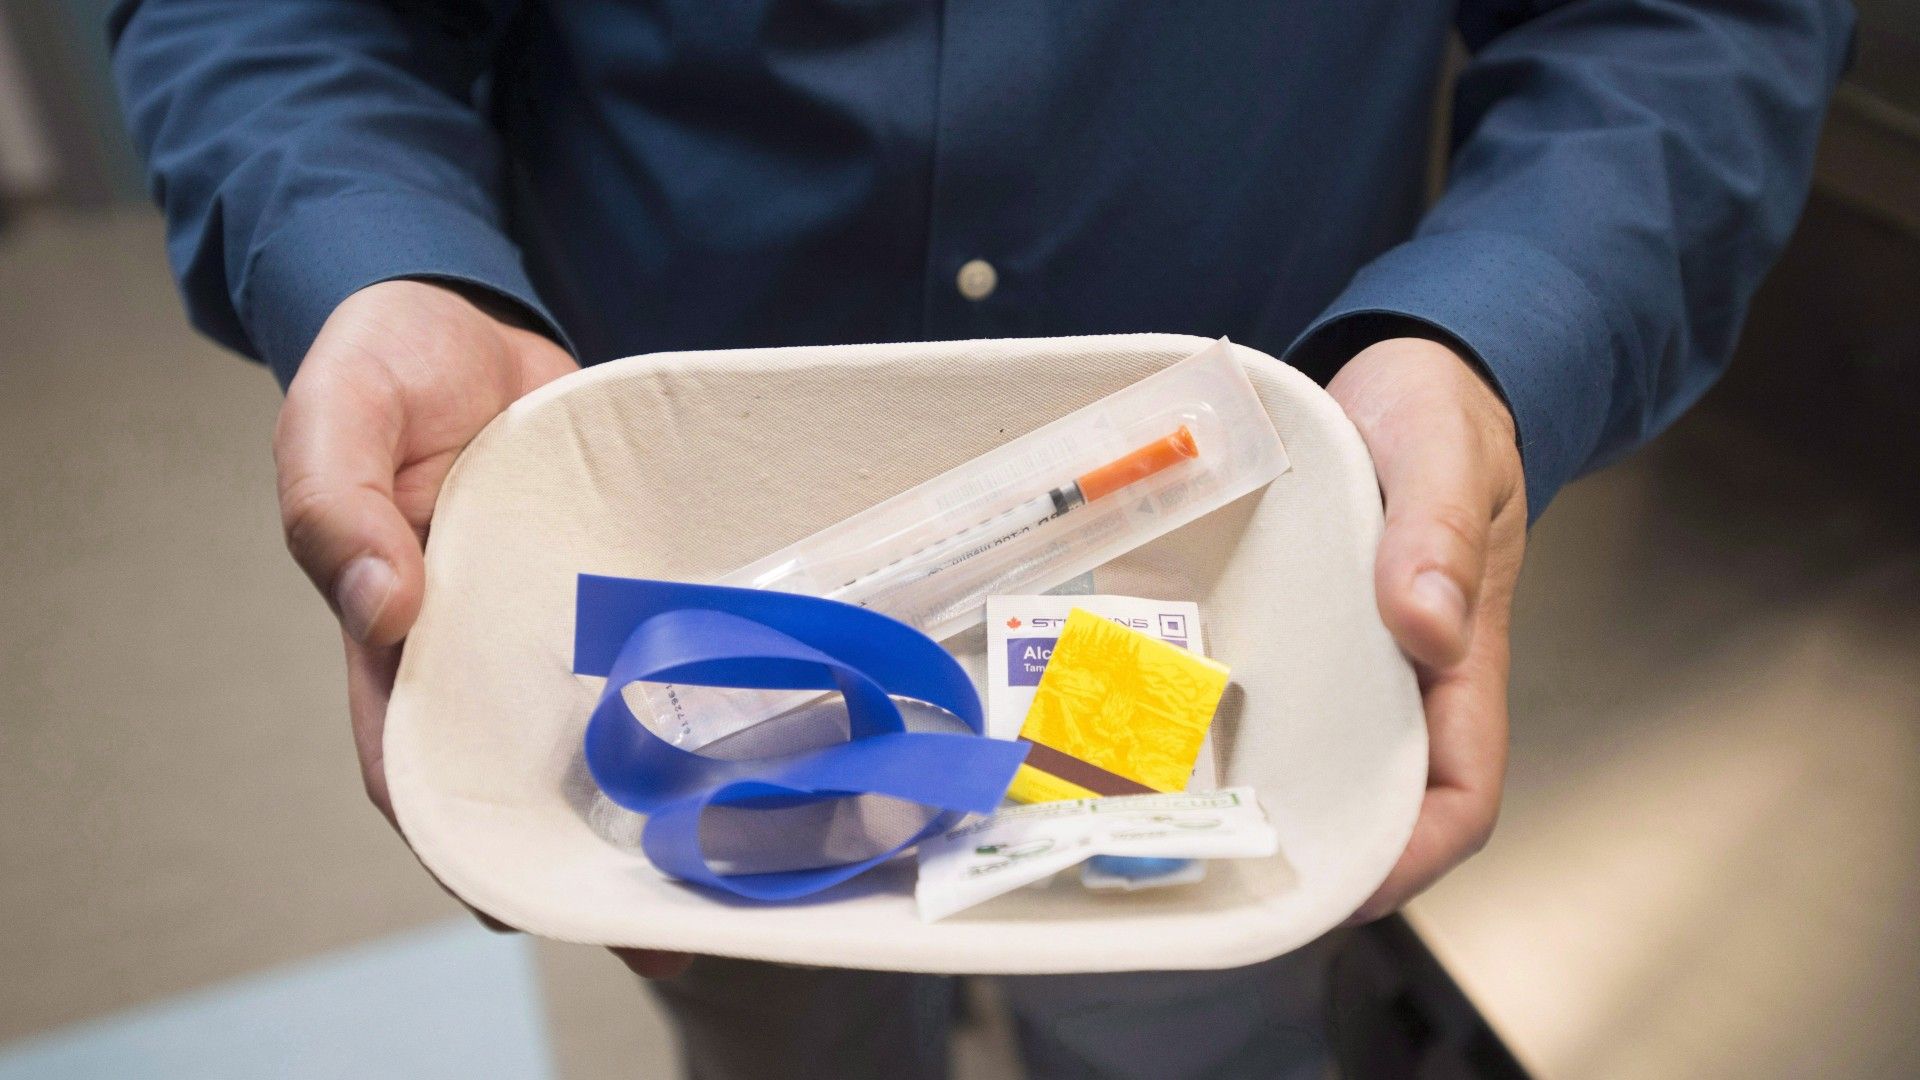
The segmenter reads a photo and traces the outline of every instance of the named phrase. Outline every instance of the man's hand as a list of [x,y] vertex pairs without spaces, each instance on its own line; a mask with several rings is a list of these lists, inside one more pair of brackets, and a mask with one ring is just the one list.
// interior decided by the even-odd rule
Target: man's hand
[[[565,351],[531,327],[516,309],[482,292],[405,279],[377,284],[353,294],[332,313],[301,365],[281,411],[274,441],[283,525],[290,552],[337,612],[346,644],[349,703],[353,734],[368,796],[391,823],[394,819],[384,774],[381,732],[403,640],[419,613],[424,585],[423,545],[440,488],[456,456],[484,426],[520,396],[578,367]],[[686,962],[673,954],[616,950],[634,971],[649,976],[675,974]]]
[[1359,924],[1391,913],[1486,844],[1496,820],[1506,759],[1510,604],[1525,544],[1525,492],[1512,417],[1496,392],[1465,360],[1440,343],[1403,337],[1374,344],[1348,361],[1329,386],[1370,447],[1383,492],[1386,524],[1376,563],[1376,592],[1381,616],[1418,671],[1430,740],[1429,780],[1422,809],[1409,845],[1381,887],[1349,921]]

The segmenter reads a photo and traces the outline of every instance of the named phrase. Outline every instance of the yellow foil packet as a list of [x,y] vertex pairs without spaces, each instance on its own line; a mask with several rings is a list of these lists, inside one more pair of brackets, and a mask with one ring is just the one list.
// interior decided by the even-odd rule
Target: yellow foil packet
[[1071,611],[1046,666],[1019,737],[1031,747],[1007,794],[1024,803],[1184,790],[1229,677],[1229,669],[1221,663],[1131,629],[1078,607]]

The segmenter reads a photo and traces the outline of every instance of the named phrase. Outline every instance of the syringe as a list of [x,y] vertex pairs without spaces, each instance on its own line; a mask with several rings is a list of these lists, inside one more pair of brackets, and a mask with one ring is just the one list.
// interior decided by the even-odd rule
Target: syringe
[[[1192,430],[1183,424],[1176,431],[962,530],[849,579],[820,595],[899,616],[899,611],[888,611],[901,589],[966,564],[1066,514],[1199,456]],[[661,736],[687,749],[696,749],[812,700],[814,695],[785,692],[716,691],[695,687],[648,683],[637,688],[659,724]]]
[[1183,424],[1177,431],[1084,474],[1063,485],[1010,508],[960,532],[902,556],[881,567],[854,578],[824,594],[827,598],[864,606],[900,587],[916,583],[971,560],[1082,506],[1199,455],[1191,430]]

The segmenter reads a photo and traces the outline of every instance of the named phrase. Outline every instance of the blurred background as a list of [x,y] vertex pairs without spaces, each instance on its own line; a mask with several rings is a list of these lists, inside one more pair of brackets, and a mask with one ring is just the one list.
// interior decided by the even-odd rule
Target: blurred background
[[[1336,973],[1348,1064],[1353,1076],[1920,1077],[1920,464],[1920,3],[1862,0],[1859,57],[1830,121],[1804,226],[1756,303],[1734,371],[1680,426],[1626,464],[1572,486],[1535,531],[1516,611],[1511,788],[1495,842],[1393,924],[1354,942]],[[553,1077],[568,1080],[669,1075],[666,1030],[623,968],[596,951],[485,933],[432,885],[362,797],[348,737],[337,631],[279,542],[268,441],[279,396],[266,371],[224,354],[186,329],[104,74],[103,0],[8,0],[0,9],[0,979],[0,1077]],[[983,995],[959,1038],[961,1076],[1013,1076],[1003,1021]]]

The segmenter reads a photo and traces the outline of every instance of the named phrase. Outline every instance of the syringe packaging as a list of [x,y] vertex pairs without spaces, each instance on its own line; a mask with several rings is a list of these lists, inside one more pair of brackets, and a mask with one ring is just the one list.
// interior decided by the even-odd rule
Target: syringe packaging
[[[1176,364],[725,576],[715,583],[825,596],[877,610],[941,640],[979,623],[989,595],[1043,593],[1255,490],[1287,470],[1287,456],[1267,414],[1228,342],[1223,339]],[[792,695],[727,692],[649,685],[644,695],[662,735],[691,750],[776,713],[796,700]]]

